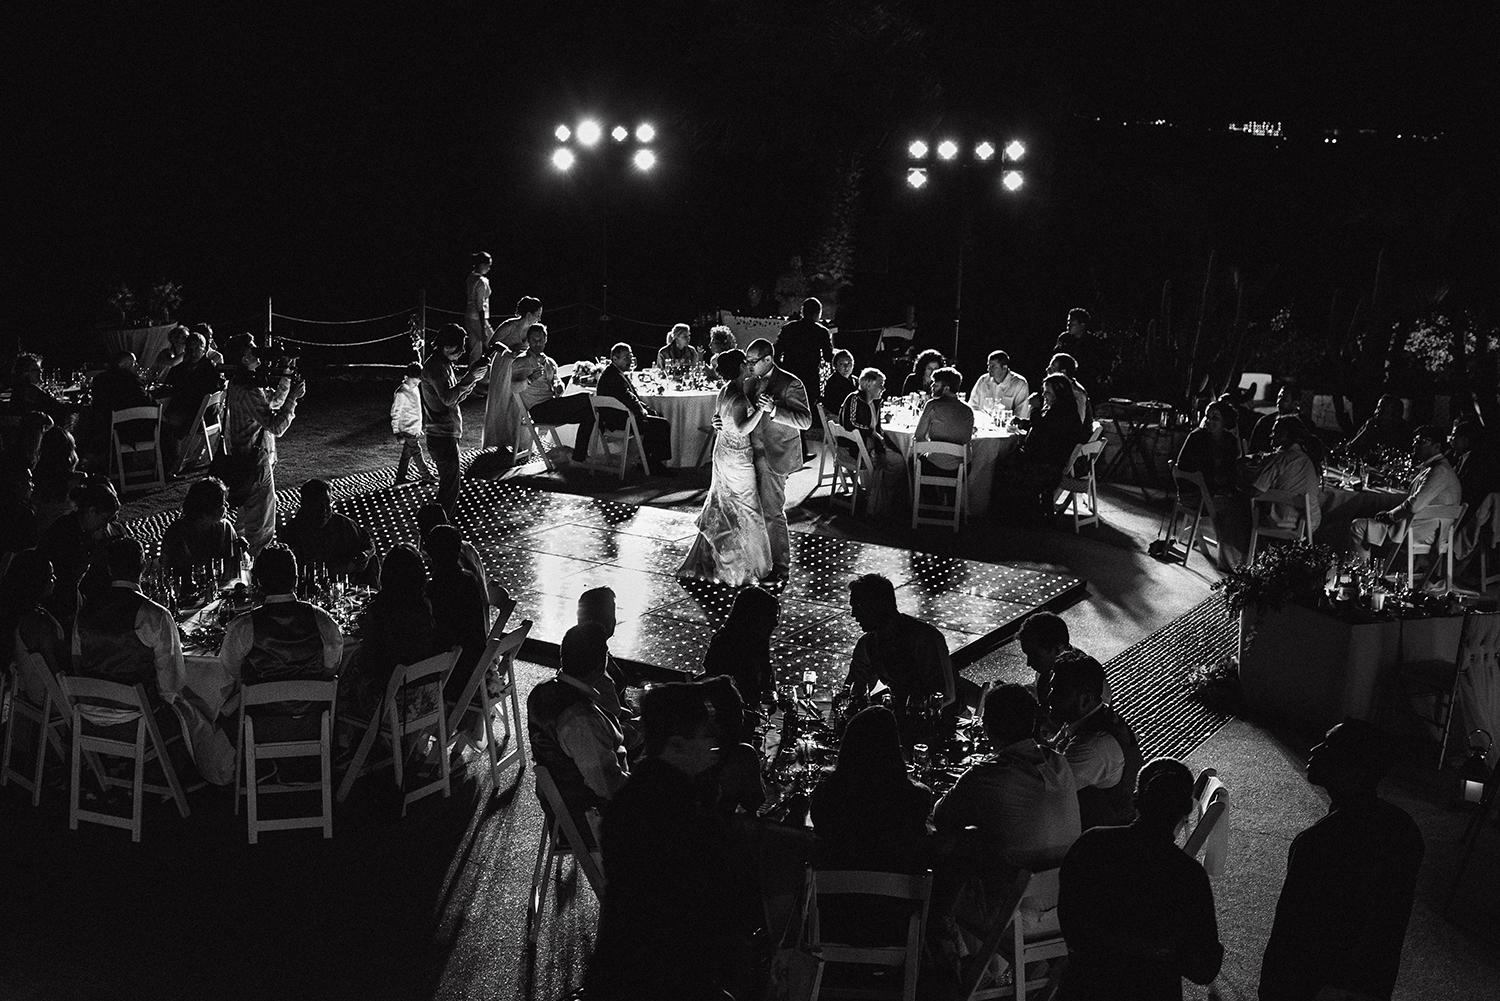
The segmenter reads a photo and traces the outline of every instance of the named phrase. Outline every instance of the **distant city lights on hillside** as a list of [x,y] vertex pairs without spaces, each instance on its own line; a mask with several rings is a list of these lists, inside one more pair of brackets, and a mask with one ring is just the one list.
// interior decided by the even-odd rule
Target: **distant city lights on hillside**
[[1231,124],[1227,127],[1231,131],[1243,132],[1258,137],[1265,137],[1278,138],[1282,137],[1282,124],[1278,122],[1251,121],[1240,124]]

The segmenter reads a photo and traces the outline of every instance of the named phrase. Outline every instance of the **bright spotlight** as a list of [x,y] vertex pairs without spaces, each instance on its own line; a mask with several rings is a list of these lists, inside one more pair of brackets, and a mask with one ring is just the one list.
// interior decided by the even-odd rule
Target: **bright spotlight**
[[1002,184],[1009,192],[1014,192],[1020,189],[1024,183],[1022,172],[1017,170],[1011,170],[1005,172],[1002,177]]
[[612,138],[617,142],[623,142],[629,137],[629,131],[622,125],[617,125],[611,132]]
[[635,135],[638,142],[645,143],[649,143],[653,141],[656,133],[654,127],[648,123],[643,123],[637,127]]
[[1026,149],[1023,143],[1017,140],[1012,140],[1005,148],[1005,160],[1012,162],[1017,162],[1024,156]]
[[573,152],[566,148],[559,148],[552,154],[552,163],[559,171],[568,171],[574,164],[575,160],[575,156]]
[[645,149],[637,150],[633,157],[633,162],[636,168],[642,171],[649,171],[656,164],[656,156],[651,150]]
[[591,146],[598,142],[601,136],[601,126],[593,120],[585,120],[578,125],[576,132],[578,141],[584,145]]
[[906,177],[907,183],[914,189],[921,189],[927,184],[927,171],[923,168],[909,168]]
[[923,141],[919,140],[915,140],[908,147],[909,156],[913,159],[919,160],[927,157],[929,150],[928,145]]
[[976,158],[981,161],[988,161],[995,155],[995,147],[989,141],[983,141],[976,146],[974,153]]
[[953,140],[943,140],[937,147],[937,153],[940,158],[944,160],[951,160],[958,154],[958,146]]
[[558,142],[567,142],[572,134],[570,129],[565,125],[559,125],[555,131],[554,134]]

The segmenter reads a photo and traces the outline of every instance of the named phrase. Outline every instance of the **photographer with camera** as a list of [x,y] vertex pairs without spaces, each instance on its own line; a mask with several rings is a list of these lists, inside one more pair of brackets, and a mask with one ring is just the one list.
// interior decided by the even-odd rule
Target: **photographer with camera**
[[463,326],[450,322],[433,334],[428,355],[422,367],[421,400],[427,445],[437,468],[439,482],[436,500],[450,517],[455,517],[460,487],[459,443],[463,433],[462,401],[470,395],[489,368],[488,359],[482,357],[460,372],[458,364],[464,356],[466,335]]
[[283,355],[262,372],[262,356],[249,333],[234,339],[229,346],[228,361],[238,366],[232,370],[226,397],[226,454],[214,472],[227,482],[236,512],[236,526],[255,556],[273,539],[275,527],[275,489],[273,470],[276,459],[276,439],[287,431],[295,416],[297,402],[306,394],[305,380],[295,368],[295,358]]

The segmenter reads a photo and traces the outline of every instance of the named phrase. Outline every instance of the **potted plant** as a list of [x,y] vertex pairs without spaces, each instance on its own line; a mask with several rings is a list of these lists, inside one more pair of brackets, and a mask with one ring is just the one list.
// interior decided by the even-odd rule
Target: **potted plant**
[[1222,591],[1227,611],[1242,618],[1247,608],[1256,613],[1279,610],[1289,602],[1317,606],[1335,558],[1331,547],[1300,542],[1283,546],[1268,546],[1260,552],[1253,564],[1242,564],[1231,569],[1226,577],[1212,585],[1214,590]]

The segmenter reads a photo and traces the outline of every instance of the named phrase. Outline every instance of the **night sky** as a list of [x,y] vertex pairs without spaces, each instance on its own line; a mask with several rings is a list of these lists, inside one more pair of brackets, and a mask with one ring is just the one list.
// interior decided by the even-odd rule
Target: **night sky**
[[[863,156],[853,284],[842,300],[844,326],[882,326],[915,305],[923,335],[942,341],[950,331],[961,182],[937,177],[919,201],[901,182],[907,139],[945,131],[1029,142],[1028,183],[1019,198],[1000,199],[991,176],[969,176],[974,236],[966,263],[964,316],[976,340],[1050,337],[1067,306],[1085,304],[1104,322],[1132,323],[1153,308],[1163,280],[1197,274],[1211,248],[1261,283],[1263,306],[1366,281],[1381,246],[1391,247],[1413,289],[1446,281],[1478,308],[1492,308],[1495,247],[1493,18],[1488,3],[1364,4],[1357,20],[1303,9],[1321,5],[1152,4],[1146,16],[1127,4],[993,3],[729,3],[668,1],[646,5],[547,3],[395,9],[379,5],[104,10],[80,5],[10,16],[22,47],[11,68],[22,181],[12,189],[22,305],[11,318],[28,345],[59,332],[73,338],[100,320],[103,286],[169,276],[186,288],[182,317],[248,328],[274,295],[278,312],[322,318],[373,316],[408,306],[423,287],[434,305],[460,306],[468,253],[494,253],[496,309],[529,292],[554,305],[599,299],[606,204],[611,312],[657,323],[694,318],[718,306],[752,312],[745,290],[770,287],[793,254],[806,254],[826,224],[833,167],[852,150]],[[550,168],[551,129],[584,113],[658,126],[661,167],[644,177],[619,162],[590,161],[566,179]],[[1254,119],[1284,123],[1282,143],[1227,133],[1226,125]],[[615,327],[633,340],[655,341],[657,332]]]

